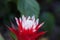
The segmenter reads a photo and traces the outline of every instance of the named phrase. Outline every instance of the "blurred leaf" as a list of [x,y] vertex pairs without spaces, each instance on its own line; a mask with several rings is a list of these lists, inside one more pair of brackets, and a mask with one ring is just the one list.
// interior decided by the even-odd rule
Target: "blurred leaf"
[[17,40],[16,35],[11,32],[10,33],[11,37],[15,40]]
[[54,16],[50,13],[48,12],[46,12],[42,14],[40,18],[40,22],[45,22],[44,26],[43,27],[43,28],[46,32],[47,30],[49,35],[51,33],[54,26],[55,20],[54,21]]
[[4,39],[0,33],[0,40],[4,40]]
[[30,16],[35,15],[36,17],[37,18],[39,14],[40,8],[39,10],[39,6],[36,0],[18,0],[17,6],[19,11],[21,12],[21,15]]

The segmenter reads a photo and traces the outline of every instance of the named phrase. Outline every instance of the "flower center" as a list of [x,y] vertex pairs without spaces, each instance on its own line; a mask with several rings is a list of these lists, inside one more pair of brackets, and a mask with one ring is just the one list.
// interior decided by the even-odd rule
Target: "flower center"
[[32,20],[27,20],[22,23],[23,24],[23,28],[27,29],[31,29],[34,23]]

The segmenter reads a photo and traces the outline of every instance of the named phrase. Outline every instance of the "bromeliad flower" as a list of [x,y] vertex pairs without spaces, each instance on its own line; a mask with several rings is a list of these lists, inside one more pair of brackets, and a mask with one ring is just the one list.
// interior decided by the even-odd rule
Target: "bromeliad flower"
[[32,18],[29,16],[28,18],[23,15],[21,19],[20,17],[19,19],[15,17],[17,25],[18,25],[18,29],[17,30],[12,27],[13,28],[9,28],[9,30],[15,34],[17,38],[17,40],[37,40],[38,37],[43,35],[44,34],[46,33],[44,32],[37,32],[40,27],[44,24],[44,22],[40,24],[38,24],[39,20],[40,19],[35,20],[35,16],[32,16]]

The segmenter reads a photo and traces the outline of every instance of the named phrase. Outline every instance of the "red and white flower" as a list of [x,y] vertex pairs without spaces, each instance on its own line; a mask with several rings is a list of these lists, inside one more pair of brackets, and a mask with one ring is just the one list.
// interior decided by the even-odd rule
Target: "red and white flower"
[[17,39],[18,40],[37,40],[38,37],[43,35],[44,34],[46,33],[42,31],[43,32],[37,32],[40,27],[43,27],[41,26],[45,23],[44,22],[40,24],[38,24],[39,20],[40,19],[35,20],[35,16],[29,17],[31,16],[27,17],[26,18],[23,14],[22,18],[19,18],[19,19],[15,17],[16,22],[18,26],[18,29],[17,30],[12,27],[13,28],[9,28],[10,32],[11,31],[16,35]]

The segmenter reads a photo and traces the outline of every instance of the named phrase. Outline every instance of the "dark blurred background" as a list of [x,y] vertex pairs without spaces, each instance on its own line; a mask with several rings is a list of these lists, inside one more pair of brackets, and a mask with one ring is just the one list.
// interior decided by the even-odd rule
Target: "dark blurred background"
[[[38,14],[40,21],[41,19],[40,23],[44,21],[47,22],[46,25],[45,25],[40,29],[43,30],[48,30],[48,31],[45,36],[45,37],[49,37],[49,39],[47,40],[60,40],[60,0],[36,0],[38,3],[40,7],[39,16]],[[8,0],[9,1],[5,0],[0,0],[0,32],[4,39],[7,40],[11,40],[9,33],[9,31],[7,27],[5,26],[8,25],[10,26],[11,25],[10,22],[11,21],[16,25],[14,18],[15,17],[19,17],[17,18],[21,17],[21,14],[17,8],[17,2],[16,1],[12,1]],[[44,29],[44,26],[50,26],[46,29]],[[52,26],[51,27],[51,25],[52,25]],[[0,40],[1,40],[1,39],[0,38]]]

